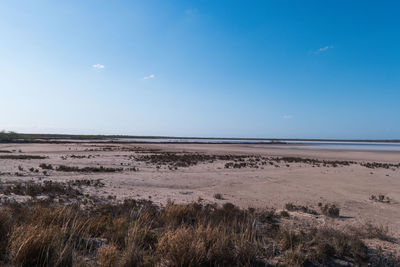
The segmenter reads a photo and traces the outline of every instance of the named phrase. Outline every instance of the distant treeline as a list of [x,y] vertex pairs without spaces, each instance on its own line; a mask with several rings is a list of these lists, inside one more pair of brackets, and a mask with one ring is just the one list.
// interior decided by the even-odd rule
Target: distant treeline
[[21,138],[21,135],[15,132],[9,132],[1,131],[0,134],[0,142],[12,142]]
[[107,139],[108,137],[104,136],[86,135],[74,135],[52,134],[27,134],[12,132],[0,131],[0,143],[33,143],[48,142],[51,140],[60,140],[64,139],[75,140],[80,140],[84,139],[95,140]]

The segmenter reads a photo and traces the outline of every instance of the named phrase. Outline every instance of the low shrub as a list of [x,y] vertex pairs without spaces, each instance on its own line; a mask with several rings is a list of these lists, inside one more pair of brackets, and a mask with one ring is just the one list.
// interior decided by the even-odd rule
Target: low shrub
[[53,170],[53,166],[51,164],[47,164],[43,163],[39,165],[40,168],[49,170]]
[[330,217],[335,218],[339,217],[340,211],[340,210],[336,205],[332,204],[325,204],[320,207],[321,209],[322,214],[323,214]]
[[310,214],[314,215],[318,215],[318,212],[313,209],[312,209],[307,206],[300,205],[296,205],[290,202],[285,204],[285,209],[289,211],[301,211],[301,212]]
[[216,193],[215,195],[214,193],[214,198],[220,200],[224,199],[223,198],[222,194],[220,193]]
[[386,203],[390,203],[390,201],[389,197],[386,196],[382,194],[377,195],[379,196],[372,195],[370,196],[370,200],[376,201],[377,202]]

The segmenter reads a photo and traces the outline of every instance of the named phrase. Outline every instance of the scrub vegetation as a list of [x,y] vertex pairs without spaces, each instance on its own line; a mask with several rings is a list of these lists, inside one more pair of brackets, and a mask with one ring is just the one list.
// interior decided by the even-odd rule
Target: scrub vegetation
[[[400,264],[399,258],[389,253],[368,248],[362,239],[369,238],[376,238],[390,242],[398,242],[388,234],[387,230],[370,225],[361,229],[352,228],[339,230],[331,227],[289,226],[290,217],[287,211],[278,213],[273,209],[241,209],[230,203],[221,205],[198,202],[187,204],[176,204],[169,202],[162,207],[148,200],[127,199],[121,202],[108,199],[94,199],[90,205],[82,191],[82,186],[101,186],[99,181],[82,180],[69,183],[54,182],[1,184],[1,193],[8,196],[13,195],[32,196],[24,202],[3,201],[0,210],[0,259],[2,265],[19,266],[322,266],[343,263],[351,265],[363,265],[371,262],[375,266],[395,266]],[[287,210],[303,210],[302,206],[287,204]],[[334,205],[324,205],[321,209],[331,209]]]

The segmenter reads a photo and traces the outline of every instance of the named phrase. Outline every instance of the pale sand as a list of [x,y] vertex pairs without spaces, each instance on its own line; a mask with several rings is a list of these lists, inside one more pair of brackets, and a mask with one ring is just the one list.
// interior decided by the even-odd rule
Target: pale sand
[[[166,203],[169,199],[178,203],[196,201],[200,198],[207,202],[215,202],[220,203],[231,202],[242,207],[273,207],[281,210],[287,202],[291,202],[301,205],[308,205],[318,210],[317,203],[335,203],[340,207],[342,218],[328,222],[336,224],[362,224],[367,222],[388,227],[395,236],[400,237],[400,169],[372,169],[357,165],[335,167],[314,167],[303,163],[291,164],[288,168],[285,163],[281,163],[279,168],[270,165],[257,169],[252,168],[232,169],[223,168],[226,162],[200,163],[195,166],[173,170],[166,168],[156,169],[155,165],[150,165],[130,159],[125,156],[137,154],[130,151],[83,151],[107,145],[79,144],[0,144],[0,150],[22,150],[23,154],[46,155],[50,159],[38,160],[0,160],[0,177],[3,181],[10,180],[47,179],[64,181],[70,179],[102,179],[106,186],[101,188],[87,188],[88,193],[104,196],[115,195],[117,199],[130,198],[150,198],[157,203]],[[352,151],[296,149],[273,146],[267,148],[256,145],[224,144],[170,144],[122,145],[108,144],[113,146],[126,147],[138,147],[168,151],[200,152],[210,154],[241,154],[271,156],[294,156],[308,158],[335,160],[347,160],[365,162],[377,162],[400,163],[400,152]],[[49,163],[54,165],[87,166],[124,167],[124,168],[139,167],[139,172],[125,171],[118,173],[93,173],[87,174],[50,171],[48,176],[27,171],[31,167],[38,168],[40,163]],[[390,203],[375,202],[369,199],[372,194],[383,194],[390,198]],[[74,159],[69,157],[64,161],[60,156],[73,155],[96,155],[95,158]],[[16,176],[19,164],[24,168],[23,177]],[[213,197],[215,193],[222,193],[224,200],[218,200]],[[325,219],[318,223],[328,223]]]

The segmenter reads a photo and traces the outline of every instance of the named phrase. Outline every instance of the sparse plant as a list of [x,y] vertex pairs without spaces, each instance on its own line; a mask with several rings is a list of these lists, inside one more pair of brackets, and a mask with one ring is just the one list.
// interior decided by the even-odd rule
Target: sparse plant
[[285,204],[285,209],[289,211],[301,211],[301,212],[310,214],[314,215],[318,215],[318,212],[311,208],[307,206],[300,205],[296,205],[290,202]]
[[340,211],[340,209],[334,204],[326,204],[319,207],[321,208],[321,212],[325,215],[329,217],[335,218],[339,217]]
[[215,199],[222,200],[223,199],[223,195],[220,193],[215,193],[214,196]]
[[51,164],[41,163],[39,166],[40,168],[49,170],[53,170],[53,166]]
[[386,196],[382,194],[377,195],[379,196],[372,195],[370,196],[370,200],[376,201],[377,202],[386,203],[390,203],[390,201],[389,197]]

